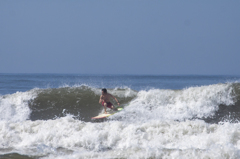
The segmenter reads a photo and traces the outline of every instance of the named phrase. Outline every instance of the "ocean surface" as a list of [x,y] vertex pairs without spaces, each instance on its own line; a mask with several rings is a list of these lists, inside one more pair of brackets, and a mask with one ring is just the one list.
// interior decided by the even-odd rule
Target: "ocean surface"
[[[0,74],[0,159],[6,159],[86,159],[90,158],[97,159],[156,159],[179,159],[240,159],[240,76],[207,76],[193,75],[177,76],[123,75],[89,75],[67,74]],[[103,113],[103,107],[98,103],[102,88],[107,88],[108,92],[117,98],[124,109],[120,112],[116,113],[105,120],[91,120],[92,117]],[[112,100],[113,104],[117,105],[116,101]]]

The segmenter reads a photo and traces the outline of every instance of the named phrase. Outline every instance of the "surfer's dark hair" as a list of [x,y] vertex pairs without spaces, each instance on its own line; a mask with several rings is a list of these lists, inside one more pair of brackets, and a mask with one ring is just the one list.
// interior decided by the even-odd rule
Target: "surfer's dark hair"
[[105,93],[107,93],[107,89],[105,88],[104,88],[101,90]]

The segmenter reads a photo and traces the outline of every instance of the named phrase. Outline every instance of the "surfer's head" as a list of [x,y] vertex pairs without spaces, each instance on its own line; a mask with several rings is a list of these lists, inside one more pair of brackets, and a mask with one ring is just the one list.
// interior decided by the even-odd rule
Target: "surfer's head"
[[104,94],[107,93],[107,89],[105,88],[103,88],[102,91]]

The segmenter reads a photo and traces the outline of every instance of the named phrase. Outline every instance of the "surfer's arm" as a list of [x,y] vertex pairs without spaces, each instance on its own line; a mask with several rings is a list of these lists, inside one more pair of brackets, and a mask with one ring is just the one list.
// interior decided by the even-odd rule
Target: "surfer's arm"
[[117,98],[112,95],[111,94],[112,99],[113,97],[119,106],[120,104],[117,99]]

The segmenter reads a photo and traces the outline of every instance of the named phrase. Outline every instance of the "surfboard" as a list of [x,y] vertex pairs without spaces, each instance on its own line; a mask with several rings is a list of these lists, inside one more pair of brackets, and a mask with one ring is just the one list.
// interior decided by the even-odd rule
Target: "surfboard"
[[113,112],[114,113],[107,112],[107,114],[103,113],[105,114],[101,114],[97,116],[90,118],[93,119],[101,119],[106,118],[124,109],[122,108],[117,108],[117,111]]

